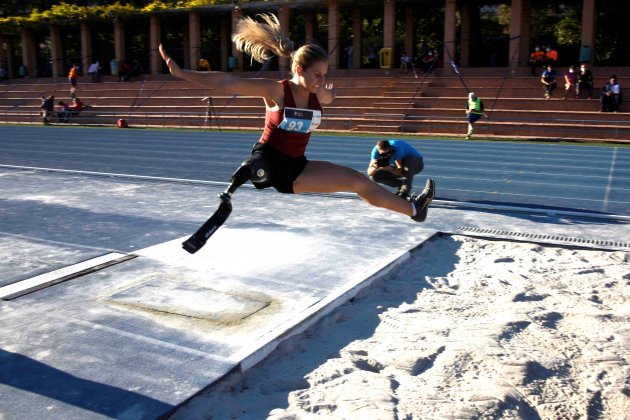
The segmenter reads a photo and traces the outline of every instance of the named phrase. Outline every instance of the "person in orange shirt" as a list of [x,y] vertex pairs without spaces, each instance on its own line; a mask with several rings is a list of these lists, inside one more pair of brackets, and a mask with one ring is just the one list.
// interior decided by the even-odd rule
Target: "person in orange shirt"
[[545,53],[545,65],[549,66],[550,65],[554,67],[555,67],[557,62],[558,56],[558,52],[555,50],[549,47],[547,47]]
[[532,76],[537,76],[537,69],[543,65],[545,54],[540,48],[541,47],[536,46],[534,51],[530,55],[529,61],[529,65],[531,69]]
[[70,91],[71,97],[75,97],[78,89],[77,86],[77,80],[79,76],[79,68],[77,64],[73,64],[68,75],[68,81],[70,82],[71,86]]

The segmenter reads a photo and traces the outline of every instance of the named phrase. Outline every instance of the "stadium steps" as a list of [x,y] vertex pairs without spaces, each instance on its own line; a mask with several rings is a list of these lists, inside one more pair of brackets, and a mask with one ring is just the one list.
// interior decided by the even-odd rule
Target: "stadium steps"
[[[465,77],[464,81],[441,70],[427,77],[376,70],[331,72],[330,78],[337,90],[337,99],[325,108],[321,129],[363,132],[389,132],[465,136],[466,128],[464,110],[468,89],[476,92],[484,101],[488,117],[477,122],[479,136],[493,137],[590,139],[620,141],[630,141],[630,113],[599,113],[599,99],[560,99],[564,93],[560,82],[553,99],[544,99],[538,78],[527,75],[505,78],[505,69],[476,70],[482,74]],[[213,90],[175,79],[166,74],[143,81],[119,82],[105,76],[102,83],[91,83],[87,77],[80,78],[78,97],[91,107],[70,123],[111,126],[119,118],[125,118],[134,126],[241,128],[259,129],[263,126],[264,111],[261,98],[212,94]],[[39,112],[41,97],[53,94],[57,100],[69,101],[69,86],[65,78],[25,80],[0,87],[0,122],[36,124],[41,123]],[[597,77],[615,71],[623,86],[630,86],[630,68],[606,69],[596,68],[596,95],[607,77]],[[203,97],[212,97],[210,121],[206,120],[207,104]],[[263,77],[276,77],[273,71]]]

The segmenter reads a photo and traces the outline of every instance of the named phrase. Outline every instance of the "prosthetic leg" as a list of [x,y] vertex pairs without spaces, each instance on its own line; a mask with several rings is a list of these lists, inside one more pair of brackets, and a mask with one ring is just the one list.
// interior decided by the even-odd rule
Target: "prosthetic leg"
[[266,159],[259,154],[255,154],[245,161],[242,164],[231,177],[231,182],[225,191],[219,195],[220,203],[218,208],[212,216],[189,238],[182,245],[183,249],[192,254],[193,254],[203,247],[207,241],[229,217],[232,211],[232,205],[231,201],[232,195],[238,188],[249,180],[258,188],[262,188],[266,187],[269,181],[269,168]]

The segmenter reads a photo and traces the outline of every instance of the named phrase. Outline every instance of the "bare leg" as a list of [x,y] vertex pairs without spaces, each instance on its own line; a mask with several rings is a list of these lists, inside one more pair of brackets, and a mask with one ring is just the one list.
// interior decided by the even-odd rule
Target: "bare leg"
[[370,180],[364,175],[350,168],[325,161],[309,161],[302,173],[294,182],[293,187],[295,193],[313,192],[322,193],[345,192],[354,192],[371,205],[395,211],[410,216],[412,215],[412,206],[410,202],[393,194],[385,188]]

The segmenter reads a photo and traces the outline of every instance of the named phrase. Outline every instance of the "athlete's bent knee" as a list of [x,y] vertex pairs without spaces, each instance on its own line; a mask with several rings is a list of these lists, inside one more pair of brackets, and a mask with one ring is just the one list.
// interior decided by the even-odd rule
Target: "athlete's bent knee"
[[246,162],[250,169],[251,176],[251,180],[254,185],[258,185],[267,184],[271,179],[271,166],[266,158],[260,154],[253,154]]

